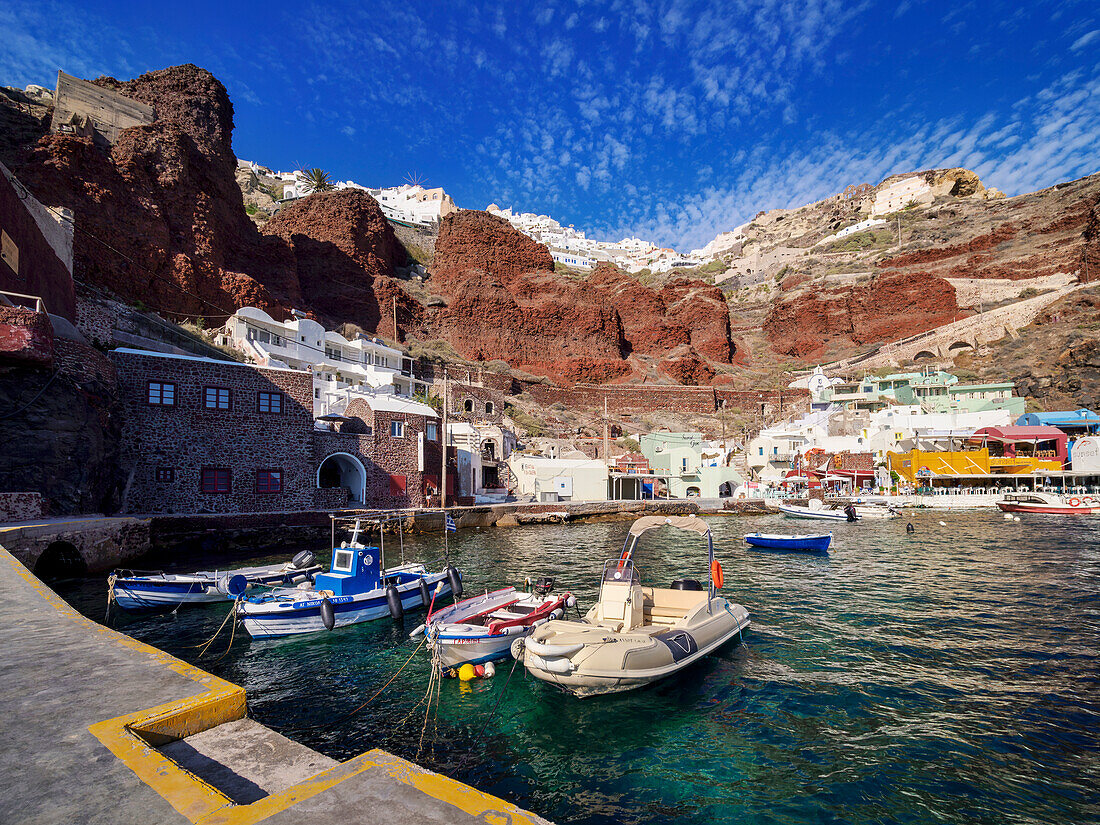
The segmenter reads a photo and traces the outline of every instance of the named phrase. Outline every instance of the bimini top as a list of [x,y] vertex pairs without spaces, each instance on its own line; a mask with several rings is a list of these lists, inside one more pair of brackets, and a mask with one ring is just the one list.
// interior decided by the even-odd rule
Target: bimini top
[[632,524],[628,535],[636,537],[649,530],[667,525],[680,529],[696,532],[705,537],[710,531],[709,525],[697,516],[691,515],[687,516],[646,516],[638,519]]

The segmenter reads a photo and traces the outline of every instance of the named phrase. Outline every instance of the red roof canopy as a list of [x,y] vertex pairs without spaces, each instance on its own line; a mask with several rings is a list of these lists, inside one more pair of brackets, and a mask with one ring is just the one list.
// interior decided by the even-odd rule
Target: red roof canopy
[[1060,441],[1064,443],[1068,437],[1064,431],[1052,426],[1004,426],[1002,427],[984,427],[976,430],[970,440],[975,441],[988,440],[1006,443],[1026,442],[1030,443],[1046,441]]

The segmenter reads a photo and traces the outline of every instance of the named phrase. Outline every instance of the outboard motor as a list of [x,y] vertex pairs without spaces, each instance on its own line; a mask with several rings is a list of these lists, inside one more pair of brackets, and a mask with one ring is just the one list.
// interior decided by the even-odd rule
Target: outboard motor
[[699,581],[694,579],[676,579],[671,584],[671,590],[690,591],[701,591],[704,589]]
[[391,617],[396,620],[402,619],[404,615],[404,608],[397,588],[392,582],[386,586],[386,597]]
[[431,597],[429,588],[424,579],[422,577],[419,582],[418,587],[424,608],[428,608],[431,603]]
[[334,607],[331,601],[327,597],[322,600],[320,607],[320,615],[325,629],[331,631],[335,626],[335,618]]
[[855,505],[849,502],[844,509],[848,522],[857,522],[858,517]]
[[314,552],[307,550],[303,550],[293,557],[291,564],[294,568],[301,570],[312,566],[315,562],[316,558]]
[[461,598],[463,591],[462,581],[459,572],[454,566],[448,566],[445,570],[450,588],[455,599]]
[[544,596],[551,592],[554,584],[554,580],[552,577],[540,576],[537,580],[534,586],[534,593],[539,596]]

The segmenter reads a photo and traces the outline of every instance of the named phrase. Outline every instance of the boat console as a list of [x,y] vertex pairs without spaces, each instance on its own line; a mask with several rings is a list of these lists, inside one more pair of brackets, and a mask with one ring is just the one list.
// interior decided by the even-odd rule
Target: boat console
[[378,547],[367,547],[357,544],[349,544],[345,542],[333,550],[330,572],[318,574],[315,578],[314,587],[317,591],[329,590],[336,596],[348,595],[370,591],[382,587],[381,566],[381,554]]

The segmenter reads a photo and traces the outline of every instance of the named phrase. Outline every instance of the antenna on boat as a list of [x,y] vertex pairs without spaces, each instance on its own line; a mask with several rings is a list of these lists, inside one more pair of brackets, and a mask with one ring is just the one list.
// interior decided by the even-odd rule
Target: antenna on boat
[[361,527],[360,519],[356,518],[355,522],[351,540],[351,544],[354,545],[358,543],[358,539]]

